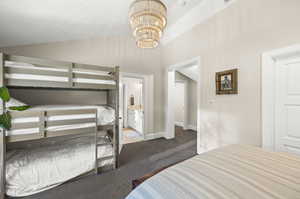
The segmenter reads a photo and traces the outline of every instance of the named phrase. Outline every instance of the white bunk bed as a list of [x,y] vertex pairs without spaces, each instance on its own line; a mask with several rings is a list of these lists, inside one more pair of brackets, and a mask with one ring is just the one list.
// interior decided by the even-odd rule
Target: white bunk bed
[[[0,199],[5,199],[5,194],[16,197],[30,195],[54,187],[71,179],[88,173],[93,170],[97,173],[109,169],[118,167],[118,107],[118,103],[119,75],[119,67],[105,67],[56,61],[52,61],[20,56],[8,55],[0,53],[0,87],[17,88],[25,88],[81,90],[107,91],[107,105],[56,105],[36,106],[24,111],[10,111],[12,126],[10,130],[1,129],[0,142],[1,151],[0,156],[1,163],[0,168]],[[40,147],[24,148],[20,147],[23,143],[42,142],[53,138],[63,138],[58,145],[44,145],[40,143]],[[7,143],[16,146],[16,150],[7,151]],[[5,103],[2,102],[2,111],[6,109]]]

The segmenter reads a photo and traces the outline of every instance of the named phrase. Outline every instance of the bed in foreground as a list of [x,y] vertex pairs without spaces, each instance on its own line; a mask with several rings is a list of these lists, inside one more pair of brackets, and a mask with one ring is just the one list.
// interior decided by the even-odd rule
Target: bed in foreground
[[232,145],[206,153],[197,156],[167,169],[149,179],[132,191],[126,199],[221,199],[233,199],[237,198],[244,199],[273,199],[277,198],[288,199],[296,199],[300,198],[300,157],[284,153],[267,152],[259,148],[255,147],[240,145]]

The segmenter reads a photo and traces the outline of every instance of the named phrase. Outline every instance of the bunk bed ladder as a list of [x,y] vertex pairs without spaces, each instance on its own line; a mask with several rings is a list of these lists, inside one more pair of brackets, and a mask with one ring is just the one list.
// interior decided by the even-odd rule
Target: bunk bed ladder
[[[115,116],[115,120],[113,125],[112,126],[112,132],[113,134],[112,141],[108,143],[98,143],[98,135],[101,131],[96,130],[95,137],[95,161],[96,159],[95,166],[95,173],[98,174],[99,172],[99,162],[107,160],[113,159],[113,169],[114,169],[118,168],[119,164],[119,102],[119,68],[120,67],[116,66],[114,74],[116,83],[115,95],[114,96]],[[102,147],[106,145],[109,144],[113,146],[113,151],[111,156],[102,157],[98,158],[98,147]],[[100,172],[111,169],[110,168],[110,166],[104,166],[101,170]],[[106,136],[108,135],[103,135]]]
[[[100,147],[104,147],[108,145],[112,145],[114,149],[114,147],[113,142],[109,141],[107,143],[107,140],[109,140],[108,137],[107,133],[103,131],[98,131],[96,132],[95,141],[95,156],[96,154],[95,161],[96,159],[95,168],[95,174],[98,174],[105,171],[110,170],[111,170],[111,165],[107,165],[105,166],[99,167],[99,163],[103,162],[104,161],[114,159],[114,151],[113,154],[108,156],[102,157],[98,157],[98,148]],[[102,140],[105,139],[107,139],[106,141],[99,143],[99,136],[103,138]]]

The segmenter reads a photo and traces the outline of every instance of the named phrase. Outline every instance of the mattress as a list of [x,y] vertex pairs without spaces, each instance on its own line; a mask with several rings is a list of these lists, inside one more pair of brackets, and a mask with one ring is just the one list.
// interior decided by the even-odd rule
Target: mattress
[[[66,141],[50,146],[20,150],[13,151],[9,151],[7,155],[6,168],[6,192],[8,196],[19,197],[31,195],[57,186],[69,180],[94,169],[95,161],[95,152],[94,137],[81,137]],[[113,153],[113,149],[111,145],[98,147],[98,157],[102,157],[111,156]],[[113,163],[112,159],[100,162],[99,166],[102,166]]]
[[[39,111],[62,110],[76,110],[93,109],[97,109],[98,125],[105,125],[113,123],[115,118],[115,112],[113,108],[106,106],[100,106],[80,105],[45,105],[41,106],[35,106],[26,111]],[[80,124],[66,125],[49,127],[45,130],[54,131],[68,130],[75,129],[86,128],[95,126],[95,123],[84,123]],[[95,114],[79,114],[77,115],[69,115],[53,116],[47,117],[48,122],[49,121],[63,120],[80,119],[95,118]],[[30,129],[25,129],[11,130],[6,132],[7,136],[19,135],[39,133],[39,128],[28,128]],[[38,122],[40,118],[36,117],[25,117],[23,118],[12,119],[12,123],[19,123]]]
[[266,152],[259,148],[249,146],[237,145],[230,146],[199,155],[165,170],[146,181],[129,194],[129,196],[125,199],[207,199],[300,199],[300,157],[284,153]]
[[[67,82],[69,81],[68,77],[64,77],[45,75],[34,75],[28,74],[6,73],[5,76],[6,79],[14,79],[31,80],[48,81],[63,82]],[[41,67],[30,64],[18,62],[9,61],[5,61],[5,67],[11,68],[28,69],[32,69],[40,71],[49,71],[64,72],[68,72],[68,69],[64,69],[47,67]],[[104,84],[115,85],[115,81],[111,80],[88,79],[84,78],[73,78],[73,82],[79,83],[98,84]],[[95,75],[108,76],[107,72],[95,71],[79,69],[73,69],[73,73],[82,74],[90,74]]]

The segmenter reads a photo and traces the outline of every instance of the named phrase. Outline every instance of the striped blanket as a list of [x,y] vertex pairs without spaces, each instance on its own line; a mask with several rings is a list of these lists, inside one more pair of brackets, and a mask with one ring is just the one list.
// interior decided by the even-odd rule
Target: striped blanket
[[300,157],[284,153],[267,152],[259,148],[241,145],[232,145],[199,155],[165,170],[146,181],[129,194],[126,199],[300,199]]

